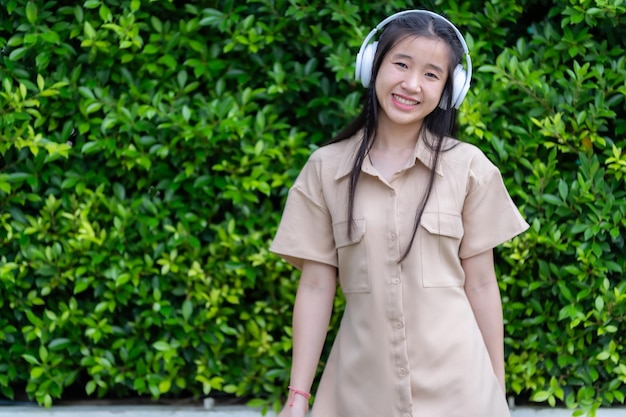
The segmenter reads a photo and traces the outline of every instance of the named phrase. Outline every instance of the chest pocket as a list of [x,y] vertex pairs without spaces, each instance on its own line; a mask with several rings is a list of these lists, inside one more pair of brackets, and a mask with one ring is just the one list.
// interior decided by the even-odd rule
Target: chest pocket
[[423,229],[420,234],[420,249],[422,273],[423,287],[446,287],[463,286],[465,279],[458,252],[464,231],[461,215],[437,212],[424,212],[421,219],[421,225]]
[[365,219],[354,219],[352,233],[348,239],[348,221],[340,222],[333,224],[333,231],[338,258],[338,274],[342,290],[345,294],[356,293],[367,293],[371,292],[371,288],[368,267],[368,253],[365,236],[365,228],[366,224]]

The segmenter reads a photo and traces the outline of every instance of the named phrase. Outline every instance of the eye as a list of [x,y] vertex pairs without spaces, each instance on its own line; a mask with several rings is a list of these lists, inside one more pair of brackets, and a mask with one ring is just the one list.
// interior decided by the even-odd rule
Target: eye
[[438,80],[439,78],[437,75],[437,74],[429,72],[429,73],[424,74],[429,78],[436,79]]
[[402,68],[407,69],[408,67],[405,63],[401,62],[396,62],[393,64]]

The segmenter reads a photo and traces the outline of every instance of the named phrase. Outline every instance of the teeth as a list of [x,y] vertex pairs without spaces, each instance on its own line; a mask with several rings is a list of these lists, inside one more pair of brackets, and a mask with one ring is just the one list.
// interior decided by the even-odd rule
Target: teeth
[[394,95],[394,98],[400,103],[406,105],[414,105],[418,104],[418,102],[413,100],[408,100],[404,98]]

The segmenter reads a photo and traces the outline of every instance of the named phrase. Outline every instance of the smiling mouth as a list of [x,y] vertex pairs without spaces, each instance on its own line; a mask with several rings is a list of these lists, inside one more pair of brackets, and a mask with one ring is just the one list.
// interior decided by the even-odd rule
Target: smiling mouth
[[419,102],[414,100],[407,99],[394,94],[392,94],[393,98],[399,103],[403,105],[412,106],[419,104]]

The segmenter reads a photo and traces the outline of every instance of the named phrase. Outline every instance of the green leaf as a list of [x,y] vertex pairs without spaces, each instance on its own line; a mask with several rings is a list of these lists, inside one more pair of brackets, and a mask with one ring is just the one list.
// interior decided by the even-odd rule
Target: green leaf
[[36,365],[40,365],[40,363],[38,359],[31,355],[27,354],[22,354],[22,358],[28,362],[29,364]]
[[31,379],[37,379],[41,377],[44,374],[45,370],[43,367],[33,367],[32,369],[31,367],[30,375]]
[[66,338],[55,338],[57,339],[53,339],[48,345],[48,348],[52,351],[57,351],[62,350],[68,347],[71,343],[70,339]]
[[162,33],[163,31],[163,25],[161,21],[158,17],[154,16],[153,15],[150,19],[152,26],[157,33]]
[[597,311],[602,311],[604,308],[604,299],[602,296],[598,296],[595,300],[595,307]]
[[171,387],[171,380],[169,379],[164,379],[158,384],[158,388],[160,393],[166,393],[170,391]]
[[42,361],[42,362],[46,362],[48,358],[49,354],[47,349],[43,345],[39,347],[39,355]]
[[191,112],[190,108],[186,105],[184,105],[182,109],[182,113],[183,119],[187,122],[190,120],[191,116]]
[[167,351],[171,350],[171,345],[164,341],[157,341],[152,345],[154,349],[155,349],[158,351]]
[[96,381],[92,380],[91,380],[89,381],[88,381],[85,387],[85,391],[87,395],[90,395],[94,393],[96,389],[97,386]]
[[0,191],[2,191],[7,194],[11,193],[11,184],[7,182],[6,182],[0,178]]
[[6,178],[10,183],[18,183],[23,181],[27,181],[29,179],[33,177],[33,174],[26,172],[14,172],[9,174]]
[[86,0],[84,4],[84,7],[88,9],[94,9],[100,6],[101,2],[100,0]]
[[27,47],[21,47],[13,50],[9,55],[9,59],[12,61],[17,61],[24,57],[29,50],[29,48]]
[[193,312],[193,305],[191,301],[192,300],[187,299],[183,302],[182,307],[182,313],[183,317],[187,322],[191,316]]
[[92,40],[96,38],[96,32],[92,25],[87,21],[85,21],[84,26],[84,33],[87,38]]
[[538,391],[532,395],[532,401],[539,402],[544,402],[550,398],[551,396],[551,394],[547,391]]
[[29,1],[26,6],[26,13],[27,19],[31,24],[35,24],[37,20],[37,13],[38,15],[37,7],[33,1]]
[[22,45],[24,38],[22,34],[14,34],[7,42],[7,46],[13,47],[16,46]]
[[248,401],[246,404],[247,407],[254,408],[259,408],[264,406],[266,402],[265,400],[256,398],[258,399],[253,399]]
[[543,200],[548,203],[554,205],[560,205],[562,204],[562,200],[558,197],[554,195],[550,194],[544,194],[542,197]]
[[95,142],[88,142],[83,145],[81,149],[81,153],[86,154],[92,154],[101,150],[102,148],[101,143],[97,141],[93,141]]
[[76,5],[74,8],[74,15],[78,23],[82,23],[84,19],[84,13],[83,9],[80,5]]
[[45,87],[45,81],[42,75],[41,74],[37,74],[37,84],[39,91],[43,91]]
[[146,44],[143,49],[143,53],[148,54],[155,54],[159,52],[160,52],[160,48],[157,45],[153,44]]
[[7,13],[10,15],[14,12],[17,7],[17,1],[15,0],[9,0],[8,4],[7,5]]
[[53,31],[45,31],[47,32],[43,32],[40,34],[40,38],[44,40],[45,42],[53,44],[57,44],[61,41],[60,37],[58,33]]
[[99,11],[99,15],[103,22],[109,22],[113,21],[113,16],[110,9],[104,4],[103,3],[100,7]]

